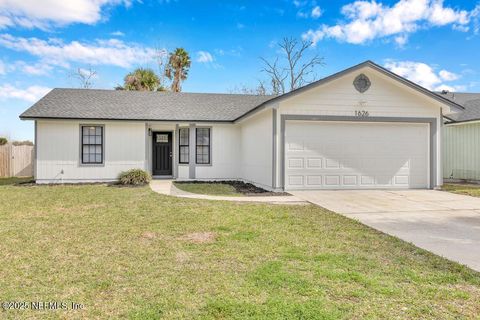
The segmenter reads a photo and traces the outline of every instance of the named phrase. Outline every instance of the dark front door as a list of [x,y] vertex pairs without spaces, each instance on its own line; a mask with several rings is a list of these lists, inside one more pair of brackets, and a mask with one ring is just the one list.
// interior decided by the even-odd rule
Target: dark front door
[[172,176],[172,132],[153,132],[153,160],[152,171],[153,175],[159,175]]

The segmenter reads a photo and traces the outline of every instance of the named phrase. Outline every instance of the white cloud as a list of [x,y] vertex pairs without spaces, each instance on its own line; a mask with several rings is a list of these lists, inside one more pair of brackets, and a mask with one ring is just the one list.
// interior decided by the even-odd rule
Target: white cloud
[[0,0],[0,28],[19,26],[27,28],[37,28],[46,29],[53,25],[67,25],[73,23],[94,24],[102,19],[102,9],[109,6],[123,5],[127,7],[131,5],[132,0],[49,0],[45,1],[31,0]]
[[404,47],[405,45],[408,41],[408,35],[406,34],[401,34],[403,35],[396,36],[394,39],[395,43],[400,47]]
[[[218,56],[225,56],[240,57],[242,54],[243,48],[241,47],[236,47],[238,48],[226,49],[228,50],[220,49],[214,49],[215,54]],[[213,60],[213,56],[212,54],[212,58]]]
[[51,88],[40,86],[30,86],[24,89],[17,88],[9,84],[0,85],[0,99],[12,99],[10,98],[24,100],[30,102],[35,102],[42,97],[51,90]]
[[445,7],[442,0],[400,0],[392,6],[385,5],[374,0],[366,1],[360,0],[343,6],[341,12],[347,21],[331,26],[323,24],[316,30],[311,29],[304,33],[303,37],[310,40],[315,43],[326,38],[330,38],[354,44],[361,44],[375,39],[397,35],[402,38],[395,39],[397,44],[405,45],[406,34],[414,32],[421,28],[450,25],[456,29],[465,29],[470,22],[473,12]]
[[236,27],[240,30],[245,28],[245,25],[241,23],[237,23]]
[[448,71],[446,70],[441,70],[439,73],[440,78],[445,81],[453,81],[459,79],[459,75],[456,74]]
[[432,67],[424,63],[408,61],[402,61],[398,62],[394,61],[390,61],[385,64],[385,67],[393,72],[414,82],[430,90],[441,83],[441,79],[439,77],[435,72]]
[[295,7],[300,7],[304,6],[309,2],[307,1],[294,0],[293,3]]
[[427,64],[421,62],[405,61],[399,61],[387,60],[384,66],[391,71],[416,83],[430,90],[439,91],[443,90],[454,91],[463,90],[465,86],[459,85],[454,85],[446,84],[443,82],[450,82],[461,78],[456,74],[443,69],[437,73],[434,68]]
[[480,32],[480,4],[477,4],[474,10],[472,10],[471,14],[471,18],[473,21],[474,32],[475,34],[479,34]]
[[323,13],[320,7],[318,6],[316,6],[312,9],[311,14],[312,18],[316,19],[319,18],[322,14]]
[[120,31],[113,31],[115,32],[111,32],[110,35],[115,36],[121,37],[125,36],[125,33]]
[[14,71],[21,72],[25,73],[25,74],[37,76],[38,75],[47,75],[53,68],[52,66],[44,63],[31,63],[33,62],[28,63],[24,61],[20,60],[13,62],[6,62],[0,60],[0,75],[5,75]]
[[308,18],[309,16],[309,14],[305,12],[302,11],[298,11],[297,13],[297,17],[304,18]]
[[209,52],[205,51],[198,51],[197,54],[197,60],[195,61],[202,63],[210,63],[214,61],[213,57]]
[[428,21],[434,25],[438,25],[440,26],[455,23],[459,25],[466,25],[469,21],[469,13],[464,10],[455,10],[451,8],[447,8],[443,7],[443,0],[436,0],[438,1],[433,1],[430,7],[427,11],[427,17]]
[[296,0],[292,2],[294,6],[300,10],[296,12],[297,17],[302,18],[310,18],[317,19],[323,14],[323,10],[317,5],[315,0],[311,1],[302,1]]
[[111,65],[126,68],[136,65],[153,61],[156,55],[155,48],[143,47],[137,44],[129,44],[117,39],[97,40],[93,43],[84,43],[77,41],[73,41],[66,43],[59,39],[54,39],[44,40],[36,38],[32,38],[16,37],[9,34],[0,34],[0,46],[13,50],[21,52],[26,52],[32,55],[40,58],[43,64],[54,65],[65,67],[69,67],[69,63],[74,62],[85,63],[93,65]]
[[455,85],[451,86],[443,84],[444,85],[441,85],[435,89],[438,92],[440,92],[444,90],[451,92],[463,92],[467,91],[468,86],[466,85]]
[[7,72],[7,68],[6,64],[2,61],[0,59],[0,75],[5,75]]
[[24,73],[31,75],[37,76],[42,75],[46,75],[50,73],[53,68],[51,65],[44,63],[40,63],[42,62],[32,64],[24,62],[25,61],[17,61],[14,66]]

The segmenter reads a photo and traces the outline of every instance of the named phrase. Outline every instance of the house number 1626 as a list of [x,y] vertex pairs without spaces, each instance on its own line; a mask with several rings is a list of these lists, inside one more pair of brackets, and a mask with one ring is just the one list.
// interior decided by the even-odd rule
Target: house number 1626
[[369,112],[364,110],[355,110],[355,116],[358,117],[367,117],[369,116]]

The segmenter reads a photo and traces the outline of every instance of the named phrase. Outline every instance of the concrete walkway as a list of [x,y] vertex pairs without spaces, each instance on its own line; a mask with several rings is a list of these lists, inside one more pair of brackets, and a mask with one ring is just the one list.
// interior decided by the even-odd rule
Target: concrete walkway
[[460,195],[442,191],[424,190],[389,191],[381,190],[369,190],[347,191],[297,191],[291,193],[300,198],[351,218],[356,219],[368,226],[397,237],[436,254],[468,266],[476,271],[480,271],[480,198]]
[[292,195],[293,196],[217,196],[197,194],[187,192],[179,189],[175,187],[172,180],[153,180],[150,182],[150,186],[153,191],[160,194],[184,198],[198,199],[209,200],[232,201],[237,202],[253,202],[275,204],[304,205],[309,203],[301,199]]

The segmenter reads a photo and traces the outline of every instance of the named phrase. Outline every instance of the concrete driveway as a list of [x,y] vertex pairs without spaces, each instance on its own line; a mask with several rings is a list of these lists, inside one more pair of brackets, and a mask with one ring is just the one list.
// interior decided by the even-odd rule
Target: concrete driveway
[[340,191],[303,191],[289,192],[300,198],[330,210],[358,220],[364,224],[388,234],[398,237],[417,246],[452,260],[466,265],[475,270],[480,271],[480,198],[460,195],[441,191],[426,190],[387,191],[383,190],[345,190]]

